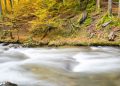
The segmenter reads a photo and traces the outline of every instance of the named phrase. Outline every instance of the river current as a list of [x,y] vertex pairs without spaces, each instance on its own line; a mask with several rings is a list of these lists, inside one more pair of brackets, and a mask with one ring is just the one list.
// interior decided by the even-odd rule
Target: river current
[[9,48],[10,45],[6,46],[2,46],[2,43],[0,46],[0,82],[9,81],[18,84],[18,86],[120,86],[120,48],[118,47],[87,47],[67,48],[19,48]]

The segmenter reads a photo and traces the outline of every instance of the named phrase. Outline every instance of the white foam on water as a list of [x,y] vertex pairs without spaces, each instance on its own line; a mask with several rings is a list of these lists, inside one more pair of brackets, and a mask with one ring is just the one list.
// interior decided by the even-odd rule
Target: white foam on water
[[32,76],[30,73],[21,68],[20,67],[20,63],[18,62],[6,62],[8,63],[4,63],[0,64],[0,70],[1,68],[0,73],[0,82],[8,81],[13,82],[19,84],[20,84],[23,83],[21,84],[26,83],[33,83],[37,81],[29,76]]
[[[17,49],[11,48],[7,50],[6,50],[1,54],[0,55],[2,56],[0,60],[2,61],[2,59],[7,61],[6,62],[0,63],[0,70],[1,68],[0,75],[0,82],[7,81],[8,81],[20,84],[22,83],[23,84],[25,83],[29,85],[30,86],[30,84],[33,85],[37,84],[35,83],[40,83],[40,85],[45,86],[54,86],[54,84],[49,82],[49,84],[47,81],[37,80],[35,79],[36,75],[30,73],[32,73],[32,72],[28,70],[27,70],[25,66],[28,65],[33,65],[46,67],[59,69],[62,70],[68,70],[68,68],[71,68],[74,63],[73,59],[69,57],[71,55],[69,54],[68,54],[64,51],[68,51],[69,53],[69,50],[65,49],[67,50],[62,49],[60,52],[58,49],[51,49],[35,48],[21,48]],[[20,58],[21,56],[21,59],[18,59],[16,62],[16,58]],[[9,59],[11,59],[12,58],[11,62]],[[27,58],[23,58],[23,56],[25,57]]]
[[[120,59],[119,48],[105,47],[100,47],[82,48],[68,48],[62,49],[52,48],[54,49],[48,48],[16,48],[18,49],[11,48],[7,50],[0,46],[1,47],[0,52],[0,62],[4,60],[6,60],[2,63],[0,63],[0,82],[3,81],[9,81],[19,83],[35,84],[40,82],[44,86],[51,86],[54,84],[50,85],[51,84],[46,81],[39,81],[35,79],[35,75],[30,71],[25,68],[26,65],[33,65],[46,67],[50,68],[54,68],[62,70],[65,70],[76,73],[76,72],[81,73],[81,72],[90,73],[99,73],[113,71],[120,69]],[[17,60],[15,59],[18,58]],[[12,57],[12,61],[11,59]]]
[[[102,52],[97,52],[92,51],[88,52],[81,52],[77,54],[74,56],[72,57],[75,58],[78,63],[79,61],[79,63],[73,70],[73,72],[78,72],[93,73],[97,73],[115,71],[120,69],[120,59],[119,52],[118,55],[113,55],[112,53],[108,53],[110,48],[110,50],[111,52],[111,49],[112,49],[114,53],[114,48],[105,47],[107,48],[105,48],[99,47],[101,48],[97,47],[92,47],[92,50],[96,50],[100,49]],[[107,50],[108,51],[104,52],[103,51],[103,50]],[[118,51],[118,49],[116,50]]]

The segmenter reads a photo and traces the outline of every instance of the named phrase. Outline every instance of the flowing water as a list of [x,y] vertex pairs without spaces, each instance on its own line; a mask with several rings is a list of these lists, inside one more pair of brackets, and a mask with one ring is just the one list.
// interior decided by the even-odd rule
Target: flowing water
[[0,46],[0,82],[9,81],[18,84],[18,86],[120,86],[120,48],[116,47],[87,47],[69,48],[16,48],[18,49],[12,48],[7,48],[10,46],[2,46],[2,43]]

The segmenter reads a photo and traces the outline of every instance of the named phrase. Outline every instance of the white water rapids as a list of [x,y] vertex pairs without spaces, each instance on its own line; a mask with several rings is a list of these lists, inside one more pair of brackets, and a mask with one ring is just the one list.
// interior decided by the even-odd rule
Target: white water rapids
[[[88,47],[68,48],[16,48],[18,49],[12,48],[7,48],[10,46],[4,46],[0,45],[0,82],[6,81],[10,81],[11,82],[16,83],[20,86],[120,86],[119,84],[115,84],[119,82],[120,64],[120,48],[116,47]],[[113,85],[110,85],[109,80],[111,83],[113,79]],[[118,81],[115,81],[117,77]],[[106,78],[108,79],[106,82]],[[101,83],[105,82],[104,83],[104,84]]]

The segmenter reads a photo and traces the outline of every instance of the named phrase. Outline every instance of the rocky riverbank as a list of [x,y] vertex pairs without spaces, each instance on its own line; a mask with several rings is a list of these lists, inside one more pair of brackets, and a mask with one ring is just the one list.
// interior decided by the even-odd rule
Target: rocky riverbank
[[82,46],[120,46],[120,41],[119,40],[115,41],[110,41],[104,40],[100,41],[99,39],[87,39],[83,40],[85,39],[75,38],[70,38],[72,39],[68,38],[63,38],[65,39],[55,40],[48,40],[38,41],[34,40],[25,42],[27,41],[18,41],[20,42],[16,41],[11,41],[13,40],[9,41],[1,41],[0,44],[4,45],[2,46],[11,45],[8,47],[14,47],[15,48],[19,47],[19,45],[23,47],[46,47],[44,46],[51,47],[59,47],[70,46],[68,47],[72,46],[70,47],[74,46],[73,47],[79,46],[77,47]]
[[9,82],[2,82],[4,83],[0,83],[0,86],[17,86],[19,85]]

